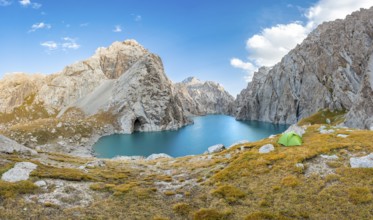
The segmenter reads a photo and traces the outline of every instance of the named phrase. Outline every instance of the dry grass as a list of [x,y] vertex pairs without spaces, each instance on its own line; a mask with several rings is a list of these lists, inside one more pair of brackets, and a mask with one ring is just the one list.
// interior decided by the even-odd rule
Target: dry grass
[[[353,155],[363,156],[373,151],[372,131],[355,130],[350,132],[341,128],[332,134],[319,134],[319,125],[311,125],[303,137],[304,145],[295,147],[284,147],[277,144],[277,139],[264,139],[256,142],[245,144],[245,151],[238,151],[242,144],[215,155],[209,161],[201,156],[180,158],[175,160],[154,162],[142,161],[135,162],[113,161],[105,161],[106,167],[88,168],[86,172],[72,168],[55,167],[39,164],[37,170],[32,173],[33,179],[48,178],[90,182],[90,189],[97,195],[94,202],[87,207],[79,207],[67,209],[22,203],[21,193],[38,193],[38,191],[21,191],[29,187],[5,186],[0,185],[0,190],[10,191],[11,197],[0,199],[0,219],[16,218],[16,219],[48,217],[71,219],[75,218],[86,219],[208,219],[373,219],[373,199],[373,169],[353,169],[348,166],[349,158]],[[307,164],[320,154],[336,154],[340,159],[328,162],[327,166],[334,170],[334,174],[323,176],[317,174],[306,176]],[[76,167],[87,160],[60,154],[46,154],[48,158],[62,164],[70,164]],[[189,188],[173,189],[160,189],[156,182],[171,184],[188,182],[191,178],[199,183]],[[259,154],[258,149],[265,144],[274,144],[276,150],[268,154]],[[6,155],[5,158],[11,161],[24,160],[16,155]],[[347,133],[349,138],[336,138],[337,133]],[[306,167],[301,170],[294,165],[302,162]],[[181,173],[188,174],[180,180],[174,176]],[[7,165],[0,169],[0,174],[12,166]],[[26,213],[17,211],[26,208],[33,210]],[[232,155],[231,160],[224,157],[228,153]],[[164,175],[167,169],[173,175]],[[183,194],[183,198],[177,197]]]
[[341,123],[345,120],[344,116],[347,112],[346,110],[340,111],[335,111],[333,112],[328,109],[322,109],[324,110],[319,110],[318,112],[314,114],[309,117],[303,119],[297,124],[301,125],[305,125],[312,124],[310,125],[319,124],[326,124],[328,119],[330,120],[330,124],[332,125],[336,125]]

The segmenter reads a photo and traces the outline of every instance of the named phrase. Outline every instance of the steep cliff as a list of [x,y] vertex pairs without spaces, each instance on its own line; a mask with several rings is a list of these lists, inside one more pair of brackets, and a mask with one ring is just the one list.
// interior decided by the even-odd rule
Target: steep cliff
[[214,82],[209,81],[203,82],[193,77],[189,77],[180,83],[176,83],[175,86],[176,90],[180,97],[182,104],[183,108],[188,112],[195,115],[216,114],[232,114],[234,99],[228,92],[226,92],[222,86]]
[[347,16],[345,20],[339,20],[324,23],[312,32],[303,42],[290,52],[277,64],[269,70],[261,69],[254,75],[253,81],[249,83],[247,88],[242,91],[235,102],[236,110],[235,114],[238,119],[249,119],[280,123],[295,123],[300,119],[310,115],[321,109],[328,108],[332,110],[350,110],[345,119],[347,125],[360,128],[369,128],[373,125],[372,112],[372,82],[371,78],[373,45],[373,8],[368,10],[364,9]]

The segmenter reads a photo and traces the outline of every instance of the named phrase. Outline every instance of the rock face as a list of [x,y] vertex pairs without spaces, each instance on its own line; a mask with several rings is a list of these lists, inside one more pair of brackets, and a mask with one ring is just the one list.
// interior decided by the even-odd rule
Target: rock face
[[332,110],[349,110],[346,119],[346,124],[353,127],[364,128],[371,128],[373,121],[373,82],[372,78],[373,62],[373,8],[368,10],[364,9],[347,16],[345,20],[339,20],[324,23],[316,29],[299,45],[285,56],[280,62],[270,69],[262,68],[255,74],[253,79],[237,98],[235,103],[236,109],[235,116],[239,119],[259,120],[268,122],[293,124],[302,118],[307,117],[321,109],[328,108]]
[[16,153],[28,155],[36,155],[37,153],[36,151],[19,144],[16,142],[8,138],[1,135],[0,136],[0,152],[3,153]]
[[[0,112],[10,110],[24,102],[24,97],[34,94],[34,103],[42,103],[47,112],[61,117],[68,109],[77,108],[81,110],[88,116],[103,112],[109,112],[116,117],[119,127],[119,132],[126,133],[131,133],[135,131],[156,131],[179,128],[190,122],[184,115],[182,105],[178,95],[174,90],[173,84],[165,75],[162,62],[158,56],[151,53],[134,40],[128,40],[123,42],[116,42],[107,48],[99,48],[91,58],[68,66],[61,72],[46,77],[38,76],[19,76],[9,77],[0,82]],[[12,88],[7,89],[8,85]]]
[[228,115],[232,114],[234,99],[228,92],[226,92],[222,86],[214,82],[209,81],[205,82],[202,82],[194,77],[189,77],[180,83],[176,83],[175,86],[176,90],[179,95],[184,109],[191,114],[195,115],[218,114],[224,114]]
[[44,84],[45,76],[37,74],[29,75],[22,73],[12,73],[14,74],[9,74],[4,77],[0,82],[0,112],[7,113],[11,112],[15,107],[22,105],[27,97],[34,95],[38,92],[38,88],[39,88]]
[[30,173],[37,168],[37,165],[34,164],[29,162],[18,162],[20,163],[16,163],[14,167],[3,174],[1,180],[9,182],[16,182],[24,180],[28,180]]

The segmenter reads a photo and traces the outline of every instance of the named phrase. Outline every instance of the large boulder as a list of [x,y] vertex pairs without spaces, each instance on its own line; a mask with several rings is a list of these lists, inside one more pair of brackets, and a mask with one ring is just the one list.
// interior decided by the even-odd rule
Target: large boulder
[[37,165],[29,162],[18,162],[20,163],[16,163],[14,167],[6,172],[2,175],[1,180],[9,182],[16,182],[26,180],[30,179],[29,178],[30,173],[37,168]]
[[373,168],[373,153],[370,153],[369,155],[361,157],[354,157],[350,158],[350,166],[353,168]]
[[224,150],[225,148],[226,147],[222,144],[216,144],[218,145],[214,145],[209,147],[207,152],[210,154],[220,152]]
[[172,158],[172,157],[168,155],[163,153],[158,153],[160,154],[152,154],[145,159],[148,160],[154,160],[162,158],[168,158],[168,159]]

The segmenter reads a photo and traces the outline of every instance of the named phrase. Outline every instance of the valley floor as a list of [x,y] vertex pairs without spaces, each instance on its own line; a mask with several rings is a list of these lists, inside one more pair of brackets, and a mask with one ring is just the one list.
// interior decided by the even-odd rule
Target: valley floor
[[[350,168],[350,158],[364,156],[373,152],[373,131],[357,130],[327,126],[323,129],[331,132],[320,132],[320,125],[310,125],[303,136],[304,145],[297,147],[284,147],[277,144],[279,136],[236,146],[218,153],[170,159],[144,160],[100,160],[93,158],[83,158],[54,153],[40,152],[34,156],[27,156],[16,154],[0,154],[0,175],[13,167],[18,162],[31,162],[37,165],[29,180],[13,183],[0,181],[0,219],[74,219],[78,218],[89,219],[373,219],[373,168]],[[266,154],[260,154],[258,149],[265,144],[274,144],[275,150]]]

